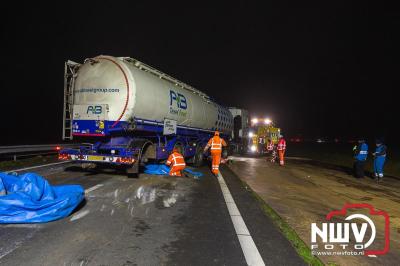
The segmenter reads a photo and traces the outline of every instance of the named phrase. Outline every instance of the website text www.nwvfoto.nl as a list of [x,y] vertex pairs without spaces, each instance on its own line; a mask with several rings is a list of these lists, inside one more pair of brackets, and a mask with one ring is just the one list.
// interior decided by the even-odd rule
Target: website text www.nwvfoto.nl
[[318,251],[314,250],[310,253],[313,255],[318,256],[357,256],[364,255],[364,251]]

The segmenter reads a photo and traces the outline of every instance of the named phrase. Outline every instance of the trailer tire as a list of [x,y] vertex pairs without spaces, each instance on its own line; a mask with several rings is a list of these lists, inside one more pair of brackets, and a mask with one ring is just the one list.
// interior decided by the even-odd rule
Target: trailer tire
[[126,174],[128,178],[138,178],[139,174],[139,162],[135,162],[132,166],[127,168],[126,170]]
[[196,167],[201,167],[204,163],[204,157],[203,148],[200,146],[198,146],[196,150],[196,152],[193,158],[193,166]]
[[139,158],[139,164],[140,166],[144,166],[147,163],[154,158],[155,154],[155,150],[152,142],[146,142],[141,149],[140,155]]

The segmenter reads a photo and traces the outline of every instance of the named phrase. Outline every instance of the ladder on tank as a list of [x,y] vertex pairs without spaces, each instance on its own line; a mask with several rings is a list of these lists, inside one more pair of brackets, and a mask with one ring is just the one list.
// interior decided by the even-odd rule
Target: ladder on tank
[[65,62],[64,85],[64,94],[63,117],[63,127],[62,140],[72,140],[73,138],[72,124],[73,114],[73,97],[74,85],[77,74],[76,73],[80,66],[80,64],[69,60]]

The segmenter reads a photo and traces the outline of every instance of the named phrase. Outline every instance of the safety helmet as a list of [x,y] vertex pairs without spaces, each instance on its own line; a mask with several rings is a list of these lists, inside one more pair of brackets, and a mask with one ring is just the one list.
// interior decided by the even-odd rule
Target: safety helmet
[[220,132],[219,134],[219,131],[215,131],[215,136],[219,136]]

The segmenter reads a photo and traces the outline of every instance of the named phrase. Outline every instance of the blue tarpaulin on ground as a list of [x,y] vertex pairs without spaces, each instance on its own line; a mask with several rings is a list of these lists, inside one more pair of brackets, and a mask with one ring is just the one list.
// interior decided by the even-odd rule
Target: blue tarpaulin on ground
[[66,217],[81,203],[84,198],[84,190],[82,186],[78,185],[68,185],[54,186],[50,185],[48,181],[39,175],[32,173],[28,173],[20,175],[11,175],[0,172],[0,223],[40,223],[52,221]]
[[[163,164],[147,164],[145,167],[145,168],[144,172],[148,174],[159,175],[168,175],[170,170],[171,169],[167,166]],[[183,171],[191,175],[196,178],[203,176],[204,175],[200,172],[196,172],[186,167]]]

